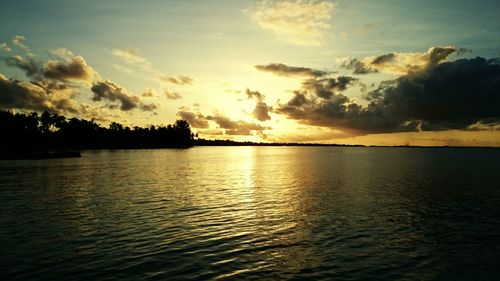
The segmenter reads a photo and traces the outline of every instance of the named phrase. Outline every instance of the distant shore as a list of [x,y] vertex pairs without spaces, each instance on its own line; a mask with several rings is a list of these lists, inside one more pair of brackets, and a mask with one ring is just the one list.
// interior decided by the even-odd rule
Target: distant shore
[[485,147],[457,146],[378,146],[331,144],[301,143],[264,143],[242,142],[232,142],[228,145],[225,140],[222,145],[219,141],[215,141],[210,144],[195,144],[189,147],[183,146],[150,147],[122,147],[114,148],[106,147],[98,148],[92,147],[75,150],[53,151],[36,151],[28,152],[22,151],[0,152],[0,160],[36,160],[47,159],[70,158],[77,158],[82,156],[81,151],[90,150],[120,150],[163,149],[187,149],[193,147],[202,147],[206,146],[219,147],[238,147],[247,146],[270,147],[330,147],[363,148],[408,148],[431,149],[500,149],[500,147]]
[[381,145],[372,145],[350,144],[336,144],[314,143],[275,143],[253,142],[240,142],[229,140],[215,140],[196,139],[194,142],[194,146],[301,146],[308,147],[306,146],[315,147],[355,147],[378,148],[488,148],[499,149],[500,147],[484,146],[426,146],[404,145],[395,145],[391,146],[389,145],[385,146]]

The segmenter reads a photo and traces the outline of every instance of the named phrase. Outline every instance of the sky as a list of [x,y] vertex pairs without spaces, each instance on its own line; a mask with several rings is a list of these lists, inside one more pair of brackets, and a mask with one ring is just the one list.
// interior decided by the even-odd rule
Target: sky
[[279,0],[129,1],[18,1],[2,0],[0,12],[0,108],[19,112],[48,111],[68,116],[95,120],[104,125],[114,120],[130,127],[169,124],[184,118],[201,138],[265,142],[301,142],[379,145],[427,145],[500,146],[500,1],[337,0]]

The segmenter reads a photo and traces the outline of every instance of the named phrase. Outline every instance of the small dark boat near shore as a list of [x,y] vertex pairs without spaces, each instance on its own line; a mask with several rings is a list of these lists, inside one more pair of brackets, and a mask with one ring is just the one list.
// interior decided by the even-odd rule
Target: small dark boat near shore
[[24,152],[14,151],[10,152],[6,151],[2,151],[0,154],[0,159],[11,160],[28,160],[47,159],[66,158],[70,158],[81,157],[81,153],[78,151],[32,151]]

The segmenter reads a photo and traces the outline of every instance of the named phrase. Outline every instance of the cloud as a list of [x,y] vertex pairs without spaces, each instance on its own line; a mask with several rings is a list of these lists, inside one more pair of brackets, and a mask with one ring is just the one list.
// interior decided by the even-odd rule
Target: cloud
[[355,135],[361,135],[369,133],[383,133],[428,130],[466,129],[472,126],[478,129],[478,124],[486,124],[490,127],[500,124],[500,65],[496,59],[487,60],[479,57],[474,59],[463,59],[450,62],[441,62],[447,51],[438,52],[429,58],[427,66],[419,72],[412,72],[393,80],[386,81],[380,84],[378,88],[370,92],[366,98],[369,103],[366,107],[359,104],[341,94],[332,93],[328,99],[323,98],[304,91],[296,91],[293,98],[287,104],[281,104],[274,112],[308,125],[330,127],[347,131]]
[[349,69],[353,70],[353,74],[363,74],[376,73],[379,71],[375,68],[373,68],[368,65],[370,64],[367,64],[355,58],[353,59],[349,59],[343,62],[341,66],[346,68]]
[[63,82],[51,80],[41,80],[39,81],[31,81],[30,83],[38,86],[44,89],[49,94],[56,91],[67,91],[72,92],[78,88],[78,87]]
[[377,56],[372,56],[359,59],[349,59],[343,62],[342,66],[349,69],[352,69],[354,74],[365,74],[378,72],[382,72],[397,75],[405,75],[411,73],[424,71],[437,65],[447,59],[451,53],[463,54],[467,49],[458,48],[451,46],[447,47],[432,47],[423,53],[390,53]]
[[[100,80],[99,74],[88,64],[82,56],[76,56],[69,50],[65,48],[58,48],[50,52],[58,58],[46,61],[37,60],[34,54],[23,57],[19,55],[0,58],[9,66],[16,67],[24,71],[27,77],[31,78],[32,82],[27,82],[9,79],[2,75],[2,84],[0,96],[0,108],[13,108],[40,111],[48,110],[52,112],[77,114],[85,117],[92,116],[99,116],[103,120],[109,116],[119,116],[116,112],[112,113],[109,109],[119,108],[123,111],[128,111],[135,108],[145,111],[153,111],[161,107],[156,103],[142,103],[139,97],[129,94],[124,88],[109,80]],[[97,108],[84,103],[79,104],[74,98],[84,86],[93,92],[92,100],[97,102],[105,100],[117,103]],[[72,82],[86,82],[81,84]],[[17,39],[22,42],[22,38]]]
[[120,102],[120,109],[123,111],[128,111],[138,107],[140,104],[140,99],[136,96],[129,95],[126,90],[117,84],[109,80],[99,81],[93,84],[90,90],[94,93],[94,97],[91,99],[94,101],[108,100],[113,102],[117,101]]
[[173,92],[167,89],[165,89],[163,93],[164,93],[165,96],[169,99],[174,100],[181,99],[182,97],[182,96],[175,92]]
[[330,26],[328,22],[330,19],[335,6],[332,2],[326,1],[304,0],[294,0],[278,1],[265,0],[257,2],[255,10],[252,12],[251,19],[255,22],[263,29],[272,31],[281,40],[299,45],[310,46],[317,46],[323,43],[326,32]]
[[488,60],[478,57],[473,59],[464,59],[441,63],[422,73],[407,75],[393,81],[382,84],[379,88],[369,94],[368,99],[376,103],[384,105],[387,110],[411,120],[422,120],[421,129],[427,130],[462,129],[477,122],[496,123],[500,122],[500,64],[495,60]]
[[117,114],[103,108],[99,108],[85,103],[79,104],[73,99],[75,92],[75,88],[69,87],[63,83],[52,81],[39,81],[27,82],[9,79],[0,73],[0,108],[7,109],[15,109],[35,111],[47,111],[67,115],[79,115],[85,118],[93,118],[99,121],[105,121],[116,120],[121,117]]
[[[217,113],[216,112],[214,116],[210,115],[206,116],[198,112],[197,113],[191,112],[186,109],[183,109],[177,112],[177,116],[178,116],[187,121],[194,128],[206,129],[209,128],[209,121],[213,122],[218,125],[218,129],[223,129],[224,135],[252,135],[252,132],[260,132],[270,128],[264,127],[258,124],[241,120],[237,121],[232,120],[228,117],[224,115]],[[215,130],[219,132],[221,130]]]
[[8,66],[14,67],[18,67],[19,69],[23,70],[28,77],[37,78],[41,78],[43,70],[40,62],[35,61],[33,57],[29,56],[26,59],[19,55],[14,55],[16,56],[2,58]]
[[[146,58],[141,56],[138,49],[122,49],[114,48],[111,53],[124,61],[129,64],[141,67],[144,70],[151,74],[156,78],[163,82],[170,83],[178,85],[190,85],[193,83],[193,79],[187,76],[182,75],[172,76],[168,76],[164,74],[158,69]],[[131,69],[117,64],[113,64],[113,67],[119,71],[130,74],[135,71]],[[176,93],[169,92],[165,95],[170,99],[179,99],[182,97]]]
[[5,52],[10,52],[12,49],[6,44],[8,43],[3,42],[5,43],[0,43],[0,50],[7,51]]
[[159,75],[160,80],[164,81],[165,82],[180,85],[190,85],[193,83],[193,79],[187,76],[179,75],[176,76],[178,77],[171,77],[164,75]]
[[49,111],[63,113],[78,113],[77,103],[71,99],[72,91],[69,89],[59,84],[25,82],[6,78],[4,75],[0,74],[0,107],[8,109],[22,109],[40,111],[48,110]]
[[147,68],[151,67],[151,62],[147,59],[141,56],[140,57],[139,50],[137,49],[122,49],[114,48],[116,49],[112,49],[112,54],[118,57],[124,61],[130,64],[132,64],[140,66]]
[[336,78],[308,79],[303,81],[302,85],[305,90],[315,94],[316,96],[324,99],[328,99],[332,97],[337,91],[342,91],[346,90],[349,85],[351,85],[359,79],[348,76],[339,76]]
[[86,62],[82,56],[75,56],[64,61],[56,60],[50,60],[44,63],[36,60],[31,56],[24,58],[19,55],[3,58],[7,65],[17,67],[23,70],[27,76],[38,80],[42,80],[46,78],[64,81],[76,81],[91,82],[94,80],[99,78],[99,74],[89,65]]
[[314,126],[328,127],[341,130],[355,135],[378,132],[414,130],[415,126],[407,128],[407,126],[398,126],[404,121],[399,119],[395,119],[384,111],[376,107],[371,106],[364,108],[360,105],[352,102],[349,98],[341,94],[334,94],[329,100],[322,99],[306,94],[295,92],[293,97],[288,103],[280,105],[274,112],[285,115],[290,119],[296,120],[303,124]]
[[255,118],[260,121],[266,121],[271,119],[269,112],[272,111],[272,107],[268,106],[265,102],[259,101],[256,104],[255,108],[252,113]]
[[250,99],[255,98],[260,101],[261,100],[265,97],[258,91],[252,91],[248,89],[246,89],[246,94],[248,99]]
[[30,49],[29,48],[28,46],[24,44],[24,41],[27,39],[23,36],[19,35],[15,35],[12,40],[12,43],[19,48],[26,50]]
[[98,73],[90,66],[86,63],[85,59],[81,56],[76,56],[69,58],[67,62],[63,62],[55,60],[50,60],[43,65],[42,72],[44,77],[63,81],[74,80],[89,82],[99,78]]
[[467,129],[467,130],[476,131],[500,131],[500,122],[494,122],[488,123],[483,121],[479,121],[475,123],[468,126]]
[[71,51],[66,48],[59,48],[49,51],[54,55],[55,55],[60,58],[65,60],[69,61],[75,56]]
[[147,88],[143,91],[142,96],[143,97],[152,97],[156,96],[156,91],[152,88]]
[[153,111],[157,109],[161,108],[160,104],[156,103],[151,103],[147,104],[141,103],[139,106],[139,108],[143,111]]
[[272,73],[279,76],[291,77],[292,76],[307,77],[311,77],[315,78],[323,76],[329,73],[319,70],[303,67],[298,67],[288,66],[284,64],[278,63],[273,63],[266,65],[255,65],[255,68],[258,70]]
[[97,107],[84,103],[83,103],[79,105],[79,115],[85,118],[89,119],[93,119],[97,121],[106,122],[115,121],[123,118],[123,116],[122,116],[115,111],[111,111],[105,108]]
[[230,135],[251,135],[253,131],[262,131],[269,128],[254,123],[242,121],[236,121],[232,120],[228,117],[223,115],[217,114],[214,116],[209,116],[205,117],[206,120],[210,120],[215,122],[220,128],[225,129],[225,134]]
[[196,128],[200,128],[205,129],[209,127],[209,123],[208,122],[203,115],[199,113],[195,113],[183,110],[177,112],[177,116],[181,117],[182,119],[187,121],[190,125],[191,127]]
[[252,113],[253,117],[260,121],[266,121],[272,119],[268,113],[272,111],[272,107],[268,106],[263,100],[264,100],[264,95],[263,95],[258,91],[252,91],[248,89],[246,89],[246,94],[248,99],[256,98],[256,103],[255,108]]

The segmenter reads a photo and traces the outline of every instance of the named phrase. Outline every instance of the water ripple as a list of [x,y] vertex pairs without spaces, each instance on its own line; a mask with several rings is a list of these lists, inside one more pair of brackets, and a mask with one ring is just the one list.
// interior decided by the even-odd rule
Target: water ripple
[[184,150],[85,151],[82,158],[33,161],[0,161],[0,254],[3,260],[0,266],[0,279],[5,280],[211,280],[311,280],[476,279],[495,279],[499,274],[497,267],[500,262],[500,188],[500,176],[495,169],[500,165],[499,150],[337,148],[313,147],[202,147]]

